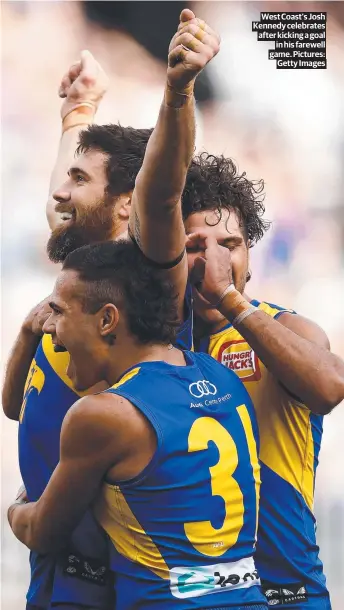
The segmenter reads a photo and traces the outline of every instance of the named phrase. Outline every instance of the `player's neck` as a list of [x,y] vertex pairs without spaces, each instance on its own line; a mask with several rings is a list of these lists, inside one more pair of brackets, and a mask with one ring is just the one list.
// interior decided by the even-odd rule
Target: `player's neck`
[[111,240],[115,241],[122,240],[128,240],[128,222],[126,221],[117,220],[117,222],[114,228],[112,233]]
[[122,349],[119,344],[115,345],[109,355],[106,373],[106,381],[111,385],[117,382],[127,370],[141,363],[146,362],[162,361],[172,365],[181,366],[185,366],[185,359],[181,351],[175,348],[171,345],[151,344],[140,344],[132,342],[123,342]]

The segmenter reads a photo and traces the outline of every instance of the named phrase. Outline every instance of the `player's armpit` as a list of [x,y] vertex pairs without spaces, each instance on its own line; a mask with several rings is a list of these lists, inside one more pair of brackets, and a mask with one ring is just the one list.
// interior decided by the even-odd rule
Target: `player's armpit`
[[[172,39],[169,50],[165,92],[157,123],[148,142],[142,166],[136,178],[132,201],[129,223],[131,232],[141,250],[147,258],[161,265],[168,265],[179,259],[185,248],[185,232],[182,215],[181,199],[189,166],[191,162],[195,144],[195,117],[193,91],[195,79],[202,70],[219,51],[220,38],[207,24],[196,18],[192,10],[186,9],[181,12],[179,26],[175,35]],[[181,268],[184,273],[184,264],[177,270],[169,272],[169,278],[176,286],[181,297],[182,284],[186,285],[186,273],[180,284]]]
[[103,415],[104,400],[102,395],[82,398],[69,411],[64,421],[61,434],[61,455],[60,460],[44,492],[38,502],[24,505],[14,505],[9,509],[8,518],[13,531],[17,538],[31,549],[41,553],[51,553],[63,548],[86,510],[96,497],[105,474],[115,459],[116,451],[116,444],[113,431],[108,423],[108,417]]

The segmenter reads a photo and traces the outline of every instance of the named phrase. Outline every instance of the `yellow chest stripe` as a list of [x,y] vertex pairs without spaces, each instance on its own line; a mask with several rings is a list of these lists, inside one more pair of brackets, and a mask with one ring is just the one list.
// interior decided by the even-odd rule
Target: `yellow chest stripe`
[[149,569],[162,579],[169,579],[169,570],[159,550],[151,538],[147,535],[131,510],[122,493],[118,487],[104,484],[101,495],[94,508],[94,512],[97,519],[109,536],[117,551],[124,557]]

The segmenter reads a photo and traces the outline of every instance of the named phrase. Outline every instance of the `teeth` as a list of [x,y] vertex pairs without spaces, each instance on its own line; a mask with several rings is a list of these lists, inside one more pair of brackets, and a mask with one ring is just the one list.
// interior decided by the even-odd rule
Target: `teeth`
[[60,214],[62,215],[61,216],[62,220],[71,220],[73,216],[72,213],[64,212]]

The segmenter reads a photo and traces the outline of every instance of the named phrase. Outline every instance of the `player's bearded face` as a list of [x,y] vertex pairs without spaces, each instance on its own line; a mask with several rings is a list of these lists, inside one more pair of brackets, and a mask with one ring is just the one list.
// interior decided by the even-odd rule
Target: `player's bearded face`
[[108,181],[106,169],[107,157],[104,153],[96,150],[90,150],[76,157],[74,164],[69,168],[67,180],[54,192],[53,196],[56,202],[55,211],[61,218],[61,224],[53,230],[47,245],[48,256],[52,262],[62,262],[70,252],[81,246],[111,239],[116,229],[114,220],[116,216],[114,210],[116,199],[111,197],[107,194],[106,188]]
[[[237,215],[234,213],[229,213],[226,209],[222,209],[222,215],[220,221],[218,214],[212,211],[204,212],[198,212],[190,215],[185,222],[186,234],[201,232],[204,234],[215,236],[220,245],[229,248],[231,255],[233,281],[238,291],[243,293],[245,288],[249,262],[248,247],[242,232]],[[194,311],[198,317],[211,326],[217,326],[226,322],[226,318],[207,301],[200,293],[201,288],[196,283],[193,289],[193,307]],[[188,262],[189,272],[192,282],[192,271],[194,264],[196,258],[203,255],[201,248],[196,248],[188,252]]]
[[[98,201],[91,205],[75,207],[71,219],[63,221],[63,223],[53,230],[47,244],[47,252],[50,260],[55,263],[64,261],[68,254],[74,250],[82,246],[111,239],[114,229],[114,206],[112,201],[109,196],[104,196],[104,199]],[[66,211],[66,205],[63,203],[58,203],[55,208],[57,212],[62,211]]]

